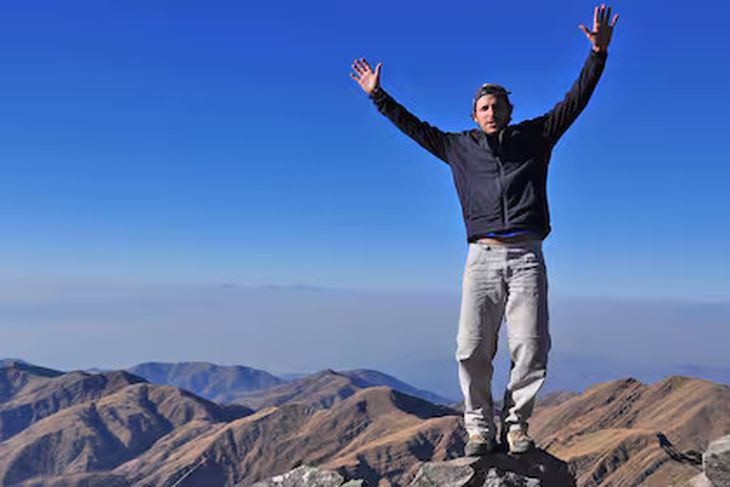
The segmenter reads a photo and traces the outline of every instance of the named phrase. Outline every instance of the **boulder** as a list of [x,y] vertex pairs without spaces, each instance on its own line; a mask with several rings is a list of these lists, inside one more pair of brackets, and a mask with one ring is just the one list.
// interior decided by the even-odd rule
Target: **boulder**
[[716,440],[711,443],[703,455],[703,468],[706,476],[714,486],[730,486],[730,434]]

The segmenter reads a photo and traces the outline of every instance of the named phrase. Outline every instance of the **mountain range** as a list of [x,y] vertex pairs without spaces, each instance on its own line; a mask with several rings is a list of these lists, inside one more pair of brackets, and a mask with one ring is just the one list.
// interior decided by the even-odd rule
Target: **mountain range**
[[[447,460],[461,455],[465,439],[459,411],[385,386],[370,386],[367,377],[380,377],[375,370],[361,376],[326,370],[288,382],[279,382],[261,374],[227,369],[216,379],[213,365],[177,366],[177,377],[185,377],[181,370],[207,370],[211,375],[204,382],[189,381],[187,386],[204,388],[210,394],[225,395],[224,383],[241,385],[238,376],[265,386],[235,396],[243,402],[220,404],[180,387],[154,383],[128,371],[63,372],[17,361],[6,361],[0,369],[0,485],[113,486],[245,486],[309,463],[376,486],[407,486],[423,462]],[[631,378],[596,384],[581,393],[552,393],[539,402],[530,426],[539,447],[570,464],[579,486],[682,485],[698,472],[697,459],[709,442],[730,432],[730,391],[726,385],[676,375],[648,385]],[[169,381],[175,364],[158,365],[150,369]]]
[[[309,393],[315,388],[325,403],[335,401],[335,397],[327,398],[325,388],[332,387],[331,393],[345,398],[356,390],[377,386],[386,386],[398,391],[421,398],[434,403],[447,405],[456,401],[415,387],[387,374],[374,370],[361,369],[338,371],[327,369],[317,373],[285,378],[278,377],[262,370],[243,366],[224,366],[203,362],[166,363],[148,362],[131,367],[126,370],[153,383],[180,387],[213,401],[224,403],[241,403],[257,409],[267,405],[277,405]],[[333,380],[340,383],[325,386],[324,382]]]

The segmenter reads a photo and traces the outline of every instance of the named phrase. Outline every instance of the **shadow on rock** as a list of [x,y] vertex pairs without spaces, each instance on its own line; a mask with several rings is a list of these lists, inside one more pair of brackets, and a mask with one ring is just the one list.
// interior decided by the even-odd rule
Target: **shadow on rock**
[[551,487],[574,487],[576,482],[566,463],[542,450],[536,449],[518,456],[505,453],[495,453],[479,458],[464,458],[443,462],[431,462],[423,465],[409,487]]

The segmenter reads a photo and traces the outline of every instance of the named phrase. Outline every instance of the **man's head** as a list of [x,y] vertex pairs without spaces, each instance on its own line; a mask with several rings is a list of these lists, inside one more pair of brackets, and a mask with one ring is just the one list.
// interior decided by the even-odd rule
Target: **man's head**
[[473,102],[472,118],[485,134],[495,134],[508,125],[511,120],[511,116],[513,107],[509,99],[510,92],[500,85],[492,84],[484,84],[476,92]]

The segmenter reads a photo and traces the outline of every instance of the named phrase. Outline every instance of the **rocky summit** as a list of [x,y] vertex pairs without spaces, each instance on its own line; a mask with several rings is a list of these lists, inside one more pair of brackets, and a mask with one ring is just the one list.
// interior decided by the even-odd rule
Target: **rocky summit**
[[501,453],[496,453],[478,458],[464,458],[443,462],[430,462],[423,465],[409,487],[568,487],[577,485],[570,471],[567,464],[544,451],[537,449],[530,452],[517,456]]

